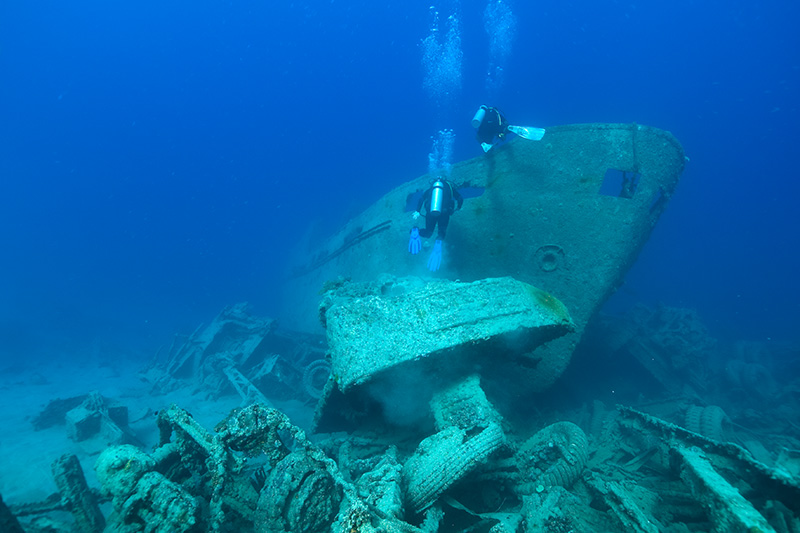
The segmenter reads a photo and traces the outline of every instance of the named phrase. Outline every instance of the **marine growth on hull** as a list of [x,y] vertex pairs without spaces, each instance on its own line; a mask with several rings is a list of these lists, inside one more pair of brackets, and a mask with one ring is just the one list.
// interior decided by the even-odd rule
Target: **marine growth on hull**
[[[61,426],[80,452],[52,458],[57,493],[42,501],[0,506],[2,532],[256,532],[260,533],[387,532],[613,532],[800,531],[800,430],[790,417],[800,410],[797,347],[746,343],[724,346],[711,337],[698,315],[689,309],[635,307],[623,316],[602,315],[600,307],[619,285],[664,209],[683,168],[683,149],[669,133],[636,125],[593,124],[551,128],[538,143],[511,142],[452,168],[452,177],[465,192],[463,211],[455,213],[437,269],[428,270],[408,248],[410,202],[429,186],[427,175],[398,187],[312,252],[300,255],[285,284],[292,311],[280,321],[254,315],[246,303],[227,307],[208,324],[177,340],[140,372],[142,392],[155,407],[131,417],[124,398],[108,398],[92,391],[74,398],[54,399],[33,422],[39,430]],[[208,405],[233,406],[229,414],[207,421]],[[185,406],[168,399],[191,398]]]

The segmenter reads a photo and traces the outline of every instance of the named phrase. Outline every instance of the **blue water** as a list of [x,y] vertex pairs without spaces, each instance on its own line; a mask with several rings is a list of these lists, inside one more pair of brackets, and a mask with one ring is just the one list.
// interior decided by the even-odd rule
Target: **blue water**
[[581,122],[636,122],[672,131],[691,159],[670,206],[610,308],[623,308],[637,301],[697,309],[714,335],[757,340],[796,340],[800,315],[798,175],[795,153],[798,142],[800,78],[800,3],[729,0],[652,2],[583,1],[513,3],[514,34],[489,36],[485,29],[486,0],[437,3],[439,36],[448,32],[448,16],[455,15],[461,54],[456,88],[443,95],[425,85],[424,40],[431,35],[434,16],[427,2],[338,0],[302,2],[142,1],[124,3],[87,0],[80,2],[33,1],[0,3],[0,361],[30,360],[106,344],[151,354],[177,332],[189,332],[229,304],[249,300],[261,314],[279,315],[278,288],[290,248],[301,238],[321,239],[393,187],[427,172],[433,137],[443,128],[454,130],[453,162],[482,155],[469,125],[479,104],[498,105],[513,122],[543,127]]

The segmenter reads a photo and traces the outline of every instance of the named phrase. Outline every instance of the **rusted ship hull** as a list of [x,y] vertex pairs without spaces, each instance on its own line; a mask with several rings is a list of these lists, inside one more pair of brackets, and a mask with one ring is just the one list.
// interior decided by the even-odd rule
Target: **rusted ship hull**
[[425,175],[394,189],[346,225],[316,250],[299,252],[285,284],[286,296],[282,318],[290,328],[306,331],[320,331],[317,310],[324,282],[343,276],[358,281],[371,281],[383,272],[397,276],[431,276],[468,281],[508,275],[549,292],[567,306],[576,326],[576,331],[529,354],[525,390],[543,391],[563,372],[587,322],[623,280],[667,204],[684,169],[685,157],[681,145],[669,132],[635,124],[586,124],[551,127],[540,142],[517,139],[480,157],[454,165],[450,180],[473,194],[451,218],[445,242],[443,268],[434,275],[426,271],[427,245],[419,256],[409,255],[407,246],[414,196],[427,188],[433,176]]

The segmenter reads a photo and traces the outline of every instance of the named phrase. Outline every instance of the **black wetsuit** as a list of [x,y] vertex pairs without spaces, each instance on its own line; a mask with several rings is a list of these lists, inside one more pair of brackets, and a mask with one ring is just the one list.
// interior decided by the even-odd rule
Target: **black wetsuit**
[[437,240],[443,240],[445,236],[450,216],[463,205],[463,198],[456,188],[448,181],[443,181],[444,185],[443,209],[440,214],[431,214],[430,209],[433,187],[429,188],[422,196],[419,201],[416,209],[420,213],[424,205],[426,212],[426,227],[419,230],[419,235],[424,238],[431,237],[438,223],[438,229]]
[[502,113],[497,109],[493,107],[488,107],[483,120],[478,129],[476,135],[477,140],[481,143],[493,144],[496,136],[502,140],[508,132],[508,124],[506,119]]

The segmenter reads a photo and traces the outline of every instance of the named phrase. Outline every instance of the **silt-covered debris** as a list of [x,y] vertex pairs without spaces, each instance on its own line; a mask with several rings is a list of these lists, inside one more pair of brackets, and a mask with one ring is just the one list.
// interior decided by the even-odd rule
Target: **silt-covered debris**
[[[413,346],[434,346],[413,356],[403,356],[410,341],[385,342],[376,353],[397,353],[396,359],[368,359],[368,349],[347,387],[332,374],[316,410],[335,410],[330,391],[337,390],[344,408],[330,424],[345,422],[358,411],[350,396],[364,386],[391,399],[393,386],[408,385],[398,377],[417,365],[425,369],[436,359],[455,369],[443,381],[427,381],[424,401],[414,400],[427,423],[400,426],[391,409],[365,409],[346,432],[308,433],[277,408],[255,401],[233,411],[212,428],[200,424],[187,410],[175,404],[159,411],[155,421],[159,434],[158,444],[150,450],[134,444],[113,445],[102,452],[88,476],[100,483],[99,492],[88,485],[77,461],[67,455],[53,463],[60,493],[55,498],[27,506],[0,507],[0,517],[8,531],[16,531],[17,518],[24,531],[190,532],[227,531],[268,533],[319,532],[591,532],[800,531],[800,459],[789,450],[767,465],[741,445],[728,415],[718,406],[705,404],[691,393],[643,403],[638,407],[610,407],[599,401],[574,415],[532,411],[529,423],[519,423],[519,412],[511,416],[488,382],[513,371],[532,336],[538,343],[537,327],[568,331],[570,320],[556,300],[541,309],[539,298],[514,300],[514,289],[531,295],[531,290],[510,280],[445,285],[410,279],[386,279],[374,286],[336,282],[322,302],[323,317],[341,321],[331,311],[354,313],[392,305],[414,317],[413,295],[433,293],[460,299],[491,288],[506,296],[507,327],[493,330],[435,346],[420,338]],[[630,342],[645,331],[640,328],[622,344],[630,351],[647,344],[652,354],[671,343],[663,329],[648,342]],[[249,375],[247,362],[262,356],[250,349],[212,358],[227,359],[242,376]],[[480,313],[465,304],[464,315],[452,314],[454,328],[481,329]],[[644,313],[651,328],[677,328],[689,315],[662,311],[663,323]],[[229,327],[220,346],[260,346],[266,341],[252,342],[252,330],[240,329],[241,343]],[[236,325],[264,323],[241,308],[236,311]],[[191,341],[200,365],[214,343]],[[55,511],[72,513],[73,521],[42,521]],[[210,379],[209,395],[239,394],[234,386],[220,391]],[[713,390],[713,364],[706,374],[706,390]],[[403,313],[397,313],[395,329],[403,331]],[[501,316],[500,311],[486,314],[487,325]],[[347,340],[337,339],[343,358]],[[669,380],[657,381],[670,393]],[[405,389],[409,401],[418,391]],[[672,368],[679,373],[694,366]],[[192,382],[192,372],[180,378]]]

